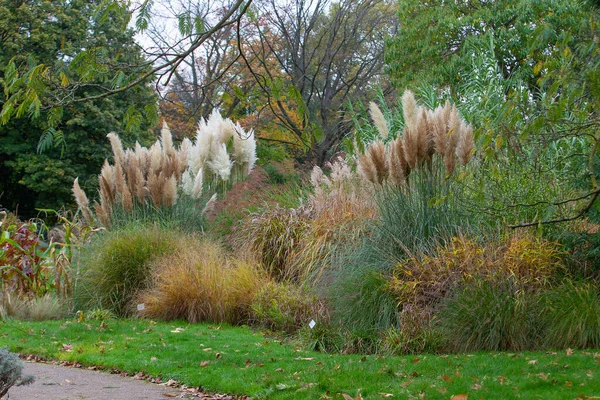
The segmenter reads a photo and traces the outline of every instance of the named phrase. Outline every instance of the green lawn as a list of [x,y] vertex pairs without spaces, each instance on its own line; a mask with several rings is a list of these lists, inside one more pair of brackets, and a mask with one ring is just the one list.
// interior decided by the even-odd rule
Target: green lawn
[[140,372],[165,379],[173,379],[190,386],[201,386],[210,391],[249,395],[256,398],[280,399],[299,398],[341,398],[342,393],[367,399],[391,397],[405,399],[411,398],[450,399],[452,395],[467,394],[469,399],[498,399],[502,398],[551,399],[600,398],[600,351],[501,353],[480,353],[442,356],[432,355],[393,357],[321,354],[282,344],[244,327],[192,325],[183,322],[159,323],[143,320],[112,320],[103,325],[97,321],[87,322],[65,321],[32,322],[10,321],[0,323],[0,346],[8,346],[12,351],[125,371],[132,373]]

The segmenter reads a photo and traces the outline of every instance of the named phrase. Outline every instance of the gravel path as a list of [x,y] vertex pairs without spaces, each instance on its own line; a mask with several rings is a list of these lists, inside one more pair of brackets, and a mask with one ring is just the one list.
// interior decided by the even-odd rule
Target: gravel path
[[149,399],[154,400],[172,398],[232,399],[232,396],[202,394],[192,390],[182,390],[164,385],[155,384],[142,380],[110,373],[43,363],[25,362],[24,374],[30,374],[35,376],[35,382],[30,386],[14,387],[9,390],[8,400],[32,400],[36,399],[49,400],[134,400]]

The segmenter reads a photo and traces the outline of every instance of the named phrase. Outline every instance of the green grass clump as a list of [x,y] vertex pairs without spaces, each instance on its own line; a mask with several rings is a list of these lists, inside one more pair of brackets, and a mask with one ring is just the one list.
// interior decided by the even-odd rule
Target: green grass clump
[[31,322],[11,321],[1,324],[2,342],[12,351],[112,369],[158,377],[164,382],[173,379],[190,387],[202,386],[205,391],[249,396],[259,399],[299,399],[342,398],[342,394],[367,400],[380,399],[389,393],[399,399],[427,398],[447,400],[455,395],[464,394],[471,398],[569,399],[596,396],[600,391],[600,381],[597,373],[599,360],[598,351],[537,352],[509,353],[487,352],[451,355],[412,355],[404,357],[326,354],[309,351],[301,347],[290,346],[252,331],[245,327],[231,327],[224,325],[190,324],[178,321],[159,323],[143,320],[109,320],[105,321],[65,321]]
[[145,288],[149,280],[151,263],[157,257],[176,251],[182,241],[183,235],[175,231],[152,225],[140,225],[136,224],[100,233],[87,245],[83,247],[79,259],[79,269],[74,294],[74,300],[75,310],[86,310],[94,308],[102,308],[112,311],[118,316],[130,315],[134,309],[132,301],[136,292]]
[[260,325],[264,326],[272,330],[292,333],[309,323],[313,319],[319,319],[324,316],[324,310],[320,305],[315,296],[310,294],[307,290],[296,286],[292,284],[274,282],[270,282],[261,289],[256,295],[252,303],[252,308],[254,320]]
[[550,348],[595,348],[600,347],[600,292],[597,284],[586,282],[573,282],[568,279],[565,283],[549,291],[546,296],[546,302],[544,312],[540,315],[545,326],[544,344]]
[[536,305],[537,297],[532,294],[510,280],[505,282],[494,282],[482,280],[477,280],[455,292],[446,299],[440,314],[442,328],[449,342],[450,350],[462,352],[485,350],[504,350],[519,351],[535,348],[537,336],[536,328],[537,324]]

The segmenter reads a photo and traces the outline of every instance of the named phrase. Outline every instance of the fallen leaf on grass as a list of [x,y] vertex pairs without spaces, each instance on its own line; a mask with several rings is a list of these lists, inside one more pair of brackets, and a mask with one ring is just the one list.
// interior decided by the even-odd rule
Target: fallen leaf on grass
[[394,397],[394,395],[390,393],[376,393],[379,395],[383,398],[387,398]]
[[538,360],[531,360],[527,363],[533,365],[534,365],[538,363]]
[[566,384],[564,385],[569,387],[573,385],[573,383],[568,381],[567,381],[564,383]]
[[345,400],[363,400],[363,398],[360,394],[358,397],[354,398],[346,394],[342,393],[341,394]]
[[468,399],[468,395],[466,394],[456,394],[458,395],[453,395],[451,398],[451,400],[466,400]]
[[210,361],[206,360],[204,362],[203,360],[200,364],[201,367],[205,367],[210,364]]
[[73,346],[72,344],[63,344],[62,346],[62,350],[66,352],[72,352]]
[[296,357],[298,358],[294,358],[294,360],[309,361],[315,360],[314,359],[314,357],[310,357],[306,358],[302,357]]
[[566,351],[566,355],[569,356],[574,354],[574,351],[570,348],[569,347]]
[[206,348],[202,350],[205,352],[207,352],[212,350],[212,348]]

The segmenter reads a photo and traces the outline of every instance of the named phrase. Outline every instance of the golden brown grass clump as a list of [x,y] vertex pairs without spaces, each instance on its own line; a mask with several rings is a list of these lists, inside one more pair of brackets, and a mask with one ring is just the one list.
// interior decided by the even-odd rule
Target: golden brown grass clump
[[260,213],[251,214],[235,229],[233,243],[236,248],[253,252],[273,279],[281,281],[305,282],[319,280],[328,266],[328,259],[338,247],[343,245],[354,246],[365,232],[365,221],[369,221],[377,217],[372,185],[367,184],[354,173],[343,158],[327,165],[331,172],[327,176],[320,167],[314,167],[311,176],[311,183],[315,192],[308,197],[305,204],[296,209],[272,208]]
[[552,242],[524,233],[516,232],[498,241],[491,241],[482,245],[464,236],[455,237],[444,246],[439,246],[433,255],[419,255],[400,262],[395,269],[389,286],[407,312],[427,312],[452,289],[466,282],[479,278],[489,281],[504,282],[510,279],[521,287],[531,289],[538,288],[548,285],[551,279],[562,267],[562,254],[557,243]]
[[[358,170],[362,177],[371,182],[380,184],[387,181],[397,185],[404,184],[412,171],[423,166],[431,166],[433,157],[437,154],[444,164],[447,177],[455,171],[457,160],[464,166],[468,163],[474,151],[473,129],[460,116],[455,106],[447,102],[443,107],[439,106],[434,111],[418,105],[412,92],[407,89],[402,98],[403,110],[405,123],[403,131],[397,135],[396,139],[389,141],[384,145],[379,139],[369,145],[364,154],[360,155],[358,161]],[[380,136],[385,137],[387,125],[381,121],[383,114],[372,109],[371,114],[374,122],[380,132]]]
[[193,323],[206,321],[211,322],[246,323],[250,318],[252,302],[256,294],[267,282],[266,276],[254,261],[227,256],[221,246],[211,241],[194,238],[178,251],[155,261],[152,267],[152,282],[148,288],[137,295],[137,302],[145,304],[145,309],[140,314],[145,317],[164,320],[183,319]]

